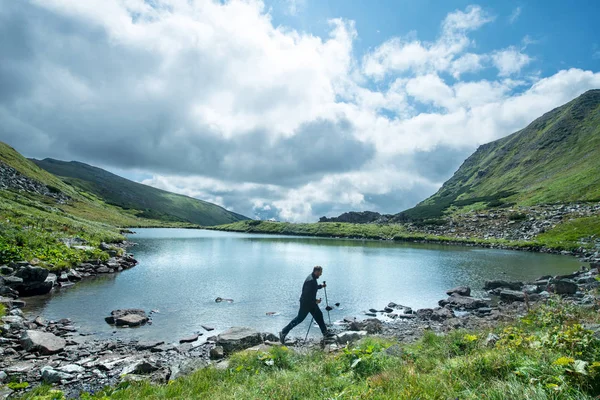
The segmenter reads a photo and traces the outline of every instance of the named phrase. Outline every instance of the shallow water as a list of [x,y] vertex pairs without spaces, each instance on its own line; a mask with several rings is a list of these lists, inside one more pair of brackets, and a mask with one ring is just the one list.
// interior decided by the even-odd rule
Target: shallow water
[[[200,325],[214,326],[217,333],[232,326],[249,326],[264,331],[278,332],[296,314],[302,283],[314,265],[324,266],[323,280],[328,281],[327,293],[330,305],[339,301],[341,307],[330,312],[332,322],[347,316],[358,316],[370,308],[381,309],[391,301],[417,309],[435,306],[449,288],[460,285],[472,286],[476,295],[486,279],[531,280],[542,275],[568,273],[577,269],[579,264],[574,257],[468,247],[295,237],[230,233],[200,230],[170,229],[139,229],[129,239],[139,244],[129,250],[139,262],[138,266],[119,274],[90,279],[50,295],[28,299],[27,314],[44,315],[48,319],[71,318],[80,331],[105,336],[163,340],[173,342],[194,332],[204,332]],[[115,329],[103,321],[110,311],[119,308],[137,308],[160,311],[153,318],[153,325],[134,329]],[[310,317],[291,334],[304,337]],[[215,303],[217,297],[234,299],[233,303]],[[322,309],[325,309],[325,294],[322,289],[318,294],[323,298]],[[267,312],[277,312],[273,317]]]

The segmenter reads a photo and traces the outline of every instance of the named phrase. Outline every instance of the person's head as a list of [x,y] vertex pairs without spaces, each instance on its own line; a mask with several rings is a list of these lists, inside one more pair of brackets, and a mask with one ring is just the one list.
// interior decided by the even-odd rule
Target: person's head
[[313,269],[313,275],[317,278],[318,278],[322,275],[323,269],[321,266],[315,266]]

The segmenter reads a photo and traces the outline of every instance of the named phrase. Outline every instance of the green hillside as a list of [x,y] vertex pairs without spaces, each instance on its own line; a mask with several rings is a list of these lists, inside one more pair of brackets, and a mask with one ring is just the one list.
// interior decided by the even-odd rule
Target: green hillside
[[128,180],[99,168],[78,162],[67,162],[51,159],[31,160],[45,170],[60,177],[68,184],[75,188],[94,194],[108,203],[126,209],[135,211],[140,217],[170,222],[185,222],[207,226],[230,223],[248,219],[247,217],[234,213],[214,204],[193,198],[168,192]]
[[438,192],[415,207],[397,215],[395,220],[436,218],[446,213],[475,205],[485,208],[512,205],[529,205],[600,200],[600,90],[591,90],[568,103],[547,113],[522,130],[502,139],[480,146],[476,152],[467,159],[451,179],[446,182]]

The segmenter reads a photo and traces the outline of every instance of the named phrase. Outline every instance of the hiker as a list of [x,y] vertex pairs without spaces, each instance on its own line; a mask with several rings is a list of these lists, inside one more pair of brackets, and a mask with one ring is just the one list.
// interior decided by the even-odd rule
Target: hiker
[[322,288],[326,287],[326,283],[318,284],[317,280],[322,274],[323,268],[320,266],[315,266],[312,273],[308,276],[304,282],[300,299],[300,308],[298,314],[279,334],[281,343],[285,344],[285,338],[292,329],[303,321],[309,313],[311,314],[319,326],[324,337],[331,337],[335,335],[327,329],[324,320],[323,315],[318,305],[321,301],[321,299],[316,299],[317,291]]

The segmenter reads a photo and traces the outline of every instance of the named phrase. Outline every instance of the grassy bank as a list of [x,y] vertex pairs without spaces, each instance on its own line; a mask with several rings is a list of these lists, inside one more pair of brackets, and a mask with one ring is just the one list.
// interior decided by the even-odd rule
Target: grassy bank
[[581,247],[592,246],[590,242],[582,242],[582,239],[593,237],[600,237],[600,216],[575,219],[562,224],[530,241],[517,241],[493,239],[473,238],[468,239],[414,232],[408,232],[403,224],[362,224],[340,223],[296,223],[261,221],[242,221],[230,224],[206,228],[225,231],[237,232],[271,234],[364,239],[406,241],[422,241],[442,243],[472,244],[484,246],[506,246],[514,248],[521,248],[534,249],[545,248],[557,250],[574,250]]
[[[84,395],[89,399],[174,399],[195,398],[218,399],[261,399],[266,398],[289,399],[483,399],[591,399],[600,394],[600,342],[591,331],[584,329],[582,323],[599,321],[597,311],[575,306],[556,299],[548,304],[533,310],[524,319],[490,331],[454,331],[444,336],[427,333],[419,342],[410,345],[396,344],[391,340],[370,338],[333,355],[316,350],[303,355],[284,347],[274,347],[268,352],[242,352],[231,357],[228,370],[219,370],[211,367],[164,385],[145,383],[129,383],[92,395]],[[50,388],[44,387],[25,397],[29,399],[62,398],[55,392],[48,398]],[[493,332],[499,337],[495,344],[486,343],[487,335]]]
[[[76,202],[69,205],[58,205],[50,199],[39,196],[20,194],[8,191],[0,191],[0,264],[21,260],[31,261],[35,259],[40,260],[40,265],[58,269],[64,268],[89,259],[107,259],[109,255],[99,250],[78,250],[69,247],[60,240],[75,237],[85,240],[89,246],[96,247],[102,242],[116,242],[124,239],[117,226],[156,226],[160,221],[145,220],[132,216],[124,215],[108,206],[104,207],[100,204]],[[180,224],[164,224],[161,226],[184,226]]]

